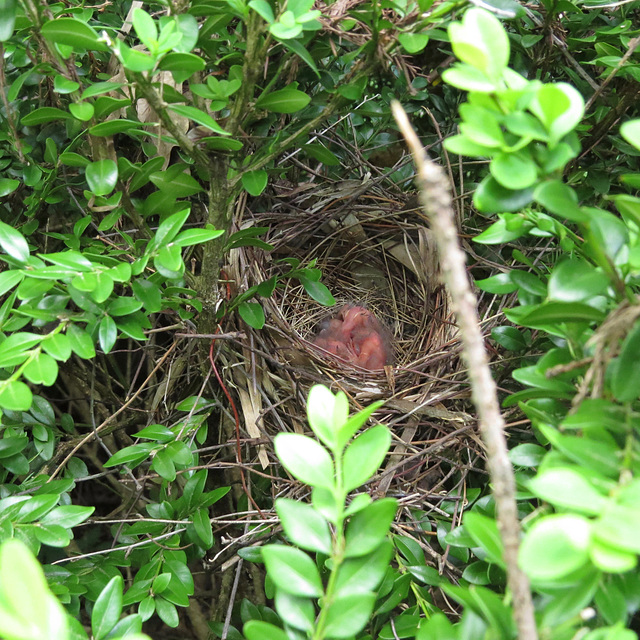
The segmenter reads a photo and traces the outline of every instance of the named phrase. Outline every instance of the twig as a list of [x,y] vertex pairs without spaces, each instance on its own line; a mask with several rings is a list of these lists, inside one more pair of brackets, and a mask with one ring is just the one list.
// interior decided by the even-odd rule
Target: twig
[[479,416],[480,429],[487,452],[487,462],[496,503],[497,520],[502,539],[509,586],[513,596],[513,606],[519,640],[537,640],[537,634],[533,605],[527,577],[518,566],[519,536],[520,532],[515,495],[515,479],[509,459],[504,432],[504,421],[499,409],[496,386],[491,375],[479,322],[476,298],[470,287],[467,277],[464,254],[459,245],[449,186],[442,168],[429,160],[400,103],[395,100],[392,104],[393,114],[410,150],[417,168],[416,180],[423,209],[430,221],[439,252],[443,275],[453,303],[463,345],[463,356],[467,363],[473,401]]

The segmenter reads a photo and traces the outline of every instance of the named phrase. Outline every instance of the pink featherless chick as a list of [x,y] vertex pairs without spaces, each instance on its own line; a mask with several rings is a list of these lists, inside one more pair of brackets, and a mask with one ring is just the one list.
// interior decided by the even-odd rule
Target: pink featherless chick
[[387,332],[371,312],[362,306],[344,305],[333,318],[324,321],[318,334],[314,340],[314,344],[331,354],[348,363],[367,370],[379,370],[391,361],[391,349]]

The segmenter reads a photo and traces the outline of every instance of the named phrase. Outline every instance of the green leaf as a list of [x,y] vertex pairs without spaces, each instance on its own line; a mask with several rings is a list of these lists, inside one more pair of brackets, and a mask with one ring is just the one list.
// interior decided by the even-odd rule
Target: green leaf
[[331,603],[326,618],[325,635],[329,638],[352,638],[363,630],[371,616],[376,598],[375,593],[365,593],[348,594],[335,597]]
[[487,291],[488,293],[502,295],[516,291],[518,288],[516,284],[511,281],[511,272],[501,273],[476,281],[477,287],[483,291]]
[[401,33],[397,36],[399,41],[405,51],[410,54],[414,54],[418,53],[424,49],[428,43],[430,37],[425,33]]
[[360,486],[373,476],[381,464],[390,446],[391,436],[389,429],[382,424],[369,429],[357,437],[346,449],[343,461],[344,469],[343,480],[344,490],[348,492]]
[[24,376],[33,384],[42,384],[46,386],[50,386],[54,384],[58,375],[58,366],[56,361],[49,355],[45,353],[40,353],[33,358],[25,367],[23,371]]
[[102,196],[108,195],[115,187],[118,177],[118,168],[116,162],[110,159],[104,159],[91,163],[86,168],[86,177],[89,188],[95,195]]
[[321,304],[328,306],[333,306],[335,303],[335,299],[327,287],[321,282],[300,275],[298,278],[306,292],[312,298]]
[[265,109],[272,112],[284,114],[290,114],[304,109],[311,101],[311,97],[303,92],[296,89],[286,88],[261,95],[256,102],[256,108],[261,109]]
[[510,152],[501,153],[494,157],[490,164],[490,170],[495,179],[504,187],[508,189],[515,190],[525,189],[533,185],[537,180],[537,165],[528,152],[524,150],[516,153]]
[[334,395],[325,385],[314,385],[309,392],[307,407],[308,420],[312,430],[321,441],[332,450],[337,452],[337,434],[340,427],[347,421],[349,409],[348,400],[343,391]]
[[289,637],[281,628],[277,627],[270,623],[256,620],[250,620],[243,626],[243,634],[246,636],[247,640],[290,640]]
[[166,55],[161,61],[159,65],[159,69],[183,73],[189,76],[197,72],[204,70],[205,66],[205,61],[198,56],[190,53],[184,53],[174,52]]
[[153,250],[171,243],[181,230],[188,218],[191,210],[187,208],[168,216],[160,225],[149,245],[147,252]]
[[118,575],[113,577],[101,591],[94,605],[91,617],[91,625],[93,637],[97,640],[101,640],[106,637],[118,621],[122,612],[123,604],[123,581],[122,576]]
[[265,317],[263,307],[257,302],[248,302],[244,301],[238,307],[238,311],[241,318],[250,326],[255,329],[263,329],[265,322]]
[[359,557],[370,553],[375,549],[385,540],[397,510],[397,500],[390,498],[384,498],[374,502],[353,516],[347,527],[345,538],[346,542],[345,549],[345,557]]
[[465,12],[462,21],[450,23],[448,30],[453,52],[460,60],[485,73],[491,79],[499,79],[508,64],[510,52],[509,40],[505,30],[497,18],[486,10],[473,7]]
[[153,458],[151,468],[165,480],[171,482],[175,480],[176,476],[176,471],[174,463],[169,453],[163,449],[159,449]]
[[331,555],[331,535],[326,521],[311,505],[284,498],[276,500],[275,504],[277,513],[281,521],[285,533],[292,542],[303,549],[323,553],[327,555]]
[[503,556],[503,546],[499,531],[495,520],[476,512],[466,512],[464,518],[464,529],[473,539],[477,545],[485,551],[491,561],[501,567],[505,567]]
[[175,198],[180,198],[192,196],[203,191],[202,187],[195,178],[184,172],[183,165],[178,164],[173,166],[170,170],[151,173],[149,178],[159,189]]
[[268,173],[264,170],[259,170],[255,171],[244,172],[241,177],[242,185],[251,196],[259,196],[264,190],[268,181]]
[[196,533],[204,545],[204,549],[210,549],[213,545],[213,534],[212,525],[209,514],[209,511],[206,507],[198,510],[193,514],[192,522]]
[[76,353],[80,357],[84,359],[90,359],[95,357],[95,351],[92,339],[89,335],[76,324],[72,324],[68,326],[66,334],[69,340],[72,351]]
[[612,391],[616,398],[621,402],[630,402],[636,399],[640,393],[640,377],[636,374],[638,362],[640,358],[640,322],[636,322],[632,329],[625,338],[622,344],[621,350],[616,365],[613,369],[612,384]]
[[620,128],[620,132],[623,138],[630,144],[640,151],[640,118],[623,123]]
[[40,30],[41,34],[49,40],[55,43],[69,46],[76,50],[85,50],[106,51],[107,47],[105,43],[101,41],[97,32],[87,24],[74,18],[65,17],[47,21],[42,26]]
[[16,0],[2,0],[0,3],[0,42],[4,42],[10,39],[13,34],[16,17]]
[[334,488],[334,472],[333,463],[329,454],[321,445],[310,438],[301,434],[279,433],[274,440],[275,451],[285,469],[299,480],[313,487],[323,487],[329,489]]
[[284,623],[291,627],[306,632],[310,632],[313,630],[316,614],[314,605],[310,599],[298,597],[281,590],[277,588],[275,596],[275,604],[276,610]]
[[349,595],[359,593],[366,593],[376,589],[386,573],[393,554],[393,546],[389,540],[385,540],[369,554],[356,558],[346,559],[339,568],[335,586],[337,595]]
[[142,128],[142,123],[133,120],[121,119],[116,119],[114,120],[102,122],[89,128],[89,132],[91,135],[101,137],[101,136],[106,137],[130,131],[144,131]]
[[85,102],[80,102],[76,103],[70,103],[69,106],[70,113],[77,119],[83,122],[89,121],[93,117],[95,112],[95,108],[91,103]]
[[28,386],[24,383],[19,381],[4,381],[0,383],[0,407],[7,410],[16,411],[27,411],[31,406],[33,398],[32,393]]
[[571,220],[575,222],[586,222],[588,218],[587,214],[580,209],[576,192],[569,186],[558,180],[552,180],[540,184],[535,190],[533,196],[535,200],[549,211],[557,216]]
[[154,265],[160,274],[166,278],[175,280],[181,278],[184,272],[185,267],[183,262],[181,248],[175,245],[169,245],[161,248],[154,258]]
[[107,468],[113,467],[121,464],[125,464],[132,468],[133,468],[148,458],[152,450],[157,446],[153,443],[140,443],[142,444],[132,445],[119,450],[114,455],[110,457],[104,465]]
[[315,564],[309,556],[298,549],[282,545],[264,545],[262,549],[262,554],[269,576],[279,589],[296,596],[309,597],[320,597],[323,592],[321,580]]
[[537,306],[532,310],[520,316],[515,321],[515,315],[512,319],[510,312],[505,314],[511,319],[524,326],[537,327],[543,325],[552,325],[559,322],[598,322],[604,319],[605,313],[602,311],[586,304],[578,302],[549,302]]
[[530,490],[538,497],[558,507],[570,509],[586,515],[599,515],[607,504],[608,500],[589,480],[589,471],[580,472],[569,467],[547,468],[530,480],[528,484]]
[[529,108],[548,130],[551,138],[551,146],[559,141],[564,136],[573,130],[582,119],[584,112],[584,100],[579,92],[571,85],[563,83],[543,84],[538,90]]
[[508,189],[499,184],[495,178],[489,174],[483,180],[477,188],[473,199],[474,205],[481,211],[485,213],[496,213],[517,211],[525,207],[532,201],[534,192],[532,187],[516,190]]
[[576,515],[567,514],[542,517],[534,523],[525,536],[520,548],[519,559],[519,564],[534,582],[540,581],[544,583],[550,582],[564,577],[584,566],[588,559],[588,551],[591,532],[591,523],[586,519]]
[[16,179],[0,178],[0,197],[5,197],[9,195],[15,191],[18,187],[20,185],[20,181]]
[[71,528],[77,526],[88,519],[95,510],[95,507],[68,505],[63,505],[55,508],[48,513],[40,520],[43,525],[57,525],[66,528]]
[[105,315],[100,322],[99,327],[99,343],[102,350],[105,354],[109,353],[115,344],[117,337],[117,327],[114,320],[109,315]]
[[173,240],[174,244],[180,247],[191,246],[198,244],[202,244],[222,236],[225,234],[224,230],[208,229],[191,229],[183,231]]
[[139,310],[142,307],[142,303],[133,297],[125,297],[124,296],[113,299],[107,307],[107,312],[112,316],[117,317],[127,315]]
[[133,12],[132,17],[132,24],[140,40],[148,49],[153,50],[158,47],[158,33],[155,22],[153,19],[147,12],[140,8],[136,8]]
[[567,302],[589,300],[605,292],[609,283],[608,277],[601,271],[596,270],[592,265],[583,260],[575,258],[560,262],[552,271],[548,284],[548,291],[549,299]]
[[269,25],[275,22],[275,19],[272,7],[266,0],[251,0],[248,4],[248,6],[258,13]]
[[161,620],[168,626],[172,628],[178,627],[180,620],[175,605],[162,597],[157,597],[155,600],[156,611]]
[[50,591],[41,566],[23,542],[15,539],[7,539],[0,546],[0,598],[3,614],[0,620],[0,636],[11,639],[46,640],[53,638],[68,638],[68,614]]
[[30,254],[28,245],[25,239],[21,233],[12,227],[5,223],[0,221],[0,245],[5,253],[20,263],[27,263]]
[[210,115],[195,107],[182,105],[170,104],[166,107],[177,114],[190,119],[201,125],[210,129],[221,135],[229,135]]

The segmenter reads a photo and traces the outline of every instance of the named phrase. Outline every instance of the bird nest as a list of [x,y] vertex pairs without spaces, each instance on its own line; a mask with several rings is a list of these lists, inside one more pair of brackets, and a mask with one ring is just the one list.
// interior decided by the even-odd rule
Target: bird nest
[[[475,432],[475,420],[469,413],[469,390],[460,354],[460,341],[447,293],[442,284],[431,234],[419,211],[374,184],[348,180],[333,184],[281,187],[259,212],[247,212],[241,226],[268,228],[265,238],[275,248],[269,252],[249,246],[235,250],[228,274],[245,289],[278,275],[280,284],[269,298],[261,299],[267,320],[264,328],[256,331],[238,320],[238,328],[247,335],[242,361],[234,361],[231,350],[227,353],[250,437],[263,440],[283,431],[307,432],[305,405],[309,387],[319,382],[347,394],[353,407],[360,408],[380,398],[386,402],[375,418],[393,428],[395,440],[387,467],[377,478],[377,491],[408,495],[408,503],[425,505],[425,496],[440,493],[443,497],[461,488],[468,469],[483,467],[474,463],[484,455]],[[393,362],[382,370],[369,371],[332,357],[313,343],[320,327],[344,305],[357,305],[367,309],[383,324],[391,338]],[[323,282],[336,299],[336,306],[326,307],[314,300],[296,278],[286,278],[293,262],[301,267],[320,268]],[[257,448],[264,467],[272,455],[272,447]]]

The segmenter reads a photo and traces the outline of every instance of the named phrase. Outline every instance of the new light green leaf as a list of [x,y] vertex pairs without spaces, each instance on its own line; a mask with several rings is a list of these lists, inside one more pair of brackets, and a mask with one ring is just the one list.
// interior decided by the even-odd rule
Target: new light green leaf
[[452,22],[449,27],[449,35],[454,53],[460,60],[481,71],[492,80],[499,79],[509,62],[510,48],[507,33],[497,18],[486,10],[474,7],[465,12],[462,22]]
[[313,487],[323,487],[331,490],[335,484],[333,463],[327,450],[311,438],[300,434],[280,433],[275,437],[274,444],[276,453],[285,468],[297,479]]

